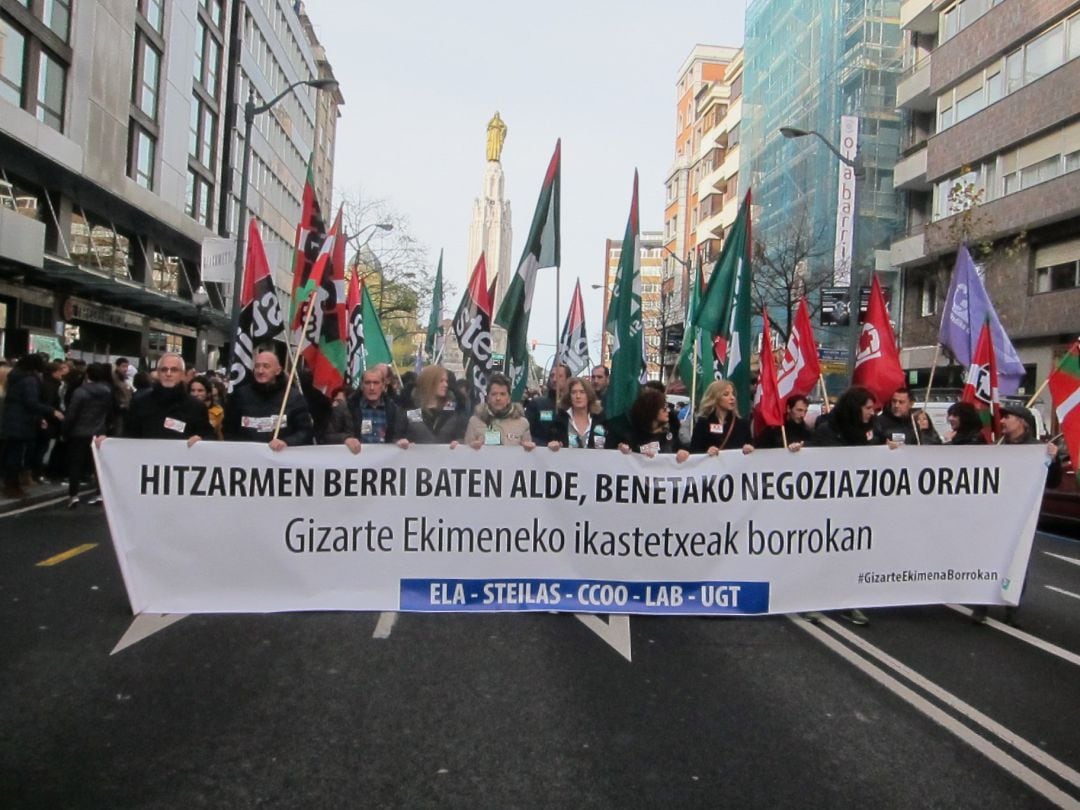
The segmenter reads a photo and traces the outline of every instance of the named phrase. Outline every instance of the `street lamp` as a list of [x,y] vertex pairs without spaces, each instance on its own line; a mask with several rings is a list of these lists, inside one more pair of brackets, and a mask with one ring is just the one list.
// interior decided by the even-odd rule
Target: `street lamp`
[[200,285],[197,289],[192,292],[192,302],[196,308],[196,349],[195,360],[196,368],[204,368],[206,356],[205,339],[203,335],[202,324],[202,311],[209,304],[210,298],[204,286]]
[[837,158],[842,164],[850,167],[855,181],[852,199],[852,258],[849,276],[849,326],[847,370],[849,381],[853,376],[856,355],[862,329],[859,322],[861,307],[861,269],[858,259],[858,205],[861,182],[865,179],[865,170],[862,153],[857,142],[854,157],[847,157],[832,143],[817,131],[787,126],[780,128],[779,132],[786,140],[812,135],[819,139]]
[[269,101],[260,105],[256,105],[254,89],[250,90],[248,99],[244,107],[244,142],[242,158],[242,170],[236,234],[236,254],[235,258],[231,320],[229,339],[235,355],[236,336],[239,320],[240,300],[242,289],[245,258],[245,245],[251,147],[251,135],[254,117],[270,110],[282,99],[300,86],[308,86],[318,90],[335,90],[339,83],[333,79],[312,79],[293,82]]

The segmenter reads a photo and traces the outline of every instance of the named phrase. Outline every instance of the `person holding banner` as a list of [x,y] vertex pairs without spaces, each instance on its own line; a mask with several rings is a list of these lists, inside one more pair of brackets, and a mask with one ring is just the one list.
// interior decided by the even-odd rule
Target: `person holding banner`
[[916,409],[912,411],[912,418],[915,427],[918,432],[918,440],[921,445],[933,446],[942,444],[941,437],[937,432],[928,413],[923,409]]
[[876,401],[874,396],[868,389],[861,386],[852,386],[841,394],[836,404],[828,413],[819,417],[815,425],[814,439],[813,444],[817,446],[869,446],[882,444],[883,440],[874,428],[874,417],[876,409]]
[[785,436],[788,449],[792,451],[796,451],[807,445],[812,443],[812,431],[806,422],[809,405],[807,397],[802,395],[791,395],[786,402],[785,422],[783,430],[779,427],[766,427],[757,438],[755,446],[761,449],[770,449],[783,448]]
[[414,408],[407,412],[408,427],[406,437],[411,442],[422,444],[448,444],[454,447],[464,436],[467,425],[467,419],[449,389],[449,378],[446,369],[437,365],[431,365],[422,369],[417,378],[413,393]]
[[[1013,403],[1003,403],[1000,408],[1002,436],[1001,444],[1009,445],[1040,444],[1035,418],[1027,407]],[[1061,484],[1062,466],[1058,457],[1059,447],[1053,442],[1046,442],[1046,457],[1044,462],[1046,469],[1046,477],[1045,486],[1053,488]],[[972,610],[971,619],[976,624],[984,624],[988,615],[988,605],[977,605]],[[1005,623],[1011,626],[1018,626],[1017,613],[1019,606],[1006,605],[1005,610]],[[1022,602],[1029,579],[1025,578],[1019,601]]]
[[899,388],[892,394],[888,406],[879,414],[875,417],[874,426],[880,438],[880,443],[891,441],[896,444],[903,444],[914,445],[918,444],[912,413],[912,399],[911,392],[906,388]]
[[408,423],[404,410],[386,393],[386,378],[379,367],[375,366],[364,371],[361,377],[361,389],[341,401],[334,404],[323,442],[327,444],[344,444],[355,454],[360,452],[362,444],[386,444],[395,443],[404,449],[408,447],[407,435]]
[[945,437],[950,445],[984,445],[988,443],[983,430],[983,425],[977,410],[973,404],[966,402],[957,402],[949,406],[946,417],[952,431]]
[[158,380],[148,389],[140,392],[132,398],[127,414],[123,419],[123,436],[127,438],[146,439],[185,439],[190,447],[203,438],[212,438],[214,434],[205,404],[190,395],[183,383],[185,368],[184,360],[178,354],[166,353],[160,357],[157,366]]
[[520,405],[511,401],[512,382],[505,374],[495,372],[489,377],[486,401],[477,406],[473,415],[470,419],[464,437],[465,442],[477,450],[486,445],[501,446],[520,446],[529,451],[536,447],[531,437],[529,424]]
[[265,349],[257,352],[253,364],[253,382],[235,389],[226,409],[225,436],[229,441],[267,442],[272,450],[278,452],[289,446],[309,445],[313,443],[314,430],[312,417],[304,397],[293,388],[285,402],[286,382],[280,361],[273,350]]
[[728,380],[716,380],[707,387],[701,401],[692,431],[689,452],[685,455],[705,453],[715,457],[720,451],[739,449],[745,454],[754,451],[750,422],[738,414],[737,399],[734,384]]
[[556,417],[555,437],[548,444],[549,449],[556,450],[562,447],[596,449],[605,449],[607,438],[607,428],[601,401],[589,381],[581,377],[571,380],[565,393],[559,403],[560,407]]
[[571,368],[562,362],[555,364],[551,370],[547,395],[531,399],[525,406],[525,415],[529,422],[531,435],[536,443],[546,445],[556,438],[556,423],[557,404],[562,397],[572,376]]
[[626,455],[633,452],[652,458],[659,454],[669,454],[675,452],[676,446],[675,435],[669,423],[670,416],[665,394],[655,388],[644,386],[631,406],[626,419],[625,431],[620,431],[617,445],[613,441],[611,445]]

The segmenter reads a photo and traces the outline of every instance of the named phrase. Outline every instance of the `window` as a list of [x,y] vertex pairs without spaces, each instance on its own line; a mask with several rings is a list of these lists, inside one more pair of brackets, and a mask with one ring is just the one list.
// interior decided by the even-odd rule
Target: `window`
[[157,115],[161,55],[141,32],[136,37],[136,48],[135,79],[133,83],[134,103],[149,119],[156,119]]
[[19,107],[23,102],[24,70],[26,46],[26,36],[8,23],[6,19],[0,17],[0,77],[0,97]]
[[69,33],[71,0],[44,0],[42,11],[42,19],[46,26],[64,41],[68,40]]
[[1061,157],[1056,155],[1024,168],[1020,172],[1020,186],[1021,190],[1057,177],[1060,173],[1061,167]]
[[1025,49],[1025,67],[1024,78],[1025,84],[1032,82],[1059,66],[1063,62],[1064,25],[1057,25],[1027,45]]
[[926,317],[936,314],[937,296],[937,281],[932,277],[926,276],[921,279],[919,283],[919,299],[920,317]]
[[133,125],[131,131],[131,143],[129,147],[129,175],[141,186],[149,190],[154,189],[155,139],[139,125]]
[[979,111],[983,106],[983,97],[982,88],[979,88],[957,101],[955,107],[955,123],[961,121]]
[[66,71],[63,65],[46,51],[40,53],[38,78],[37,105],[36,113],[38,120],[57,130],[62,130],[63,124]]
[[162,0],[140,0],[139,6],[144,18],[153,30],[159,34],[163,32],[163,4]]
[[1066,59],[1071,59],[1080,56],[1080,15],[1075,15],[1068,22],[1068,39]]
[[1047,267],[1036,268],[1036,293],[1042,293],[1075,288],[1080,286],[1080,262],[1072,261],[1058,264]]
[[1003,73],[1000,69],[987,77],[986,82],[986,101],[987,105],[992,104],[1002,98],[1004,94],[1004,77]]

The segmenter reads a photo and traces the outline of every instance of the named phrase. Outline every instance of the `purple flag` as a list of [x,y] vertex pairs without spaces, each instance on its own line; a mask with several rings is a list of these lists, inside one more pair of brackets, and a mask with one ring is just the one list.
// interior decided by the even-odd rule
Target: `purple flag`
[[965,368],[970,366],[981,326],[985,320],[989,320],[999,378],[999,392],[1004,395],[1015,394],[1024,378],[1025,370],[997,315],[966,246],[962,245],[959,250],[944,309],[939,335],[940,344],[951,352],[956,361]]

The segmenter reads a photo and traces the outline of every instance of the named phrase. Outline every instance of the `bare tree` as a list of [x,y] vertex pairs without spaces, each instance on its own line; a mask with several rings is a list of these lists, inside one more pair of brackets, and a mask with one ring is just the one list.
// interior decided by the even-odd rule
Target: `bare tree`
[[811,293],[832,284],[833,274],[831,265],[818,261],[831,252],[824,225],[814,228],[808,209],[804,206],[785,227],[766,240],[756,239],[753,248],[756,268],[753,277],[753,293],[755,305],[759,311],[783,312],[783,323],[770,316],[770,324],[784,341],[788,338],[800,299],[806,296],[812,317],[820,306]]
[[[360,189],[338,193],[343,202],[343,228],[349,241],[347,249],[347,266],[356,268],[368,290],[387,336],[393,338],[395,359],[404,364],[413,353],[413,337],[426,327],[434,288],[435,266],[425,246],[413,237],[407,216],[398,211],[385,199],[366,197]],[[452,299],[453,290],[444,277],[444,311]]]

